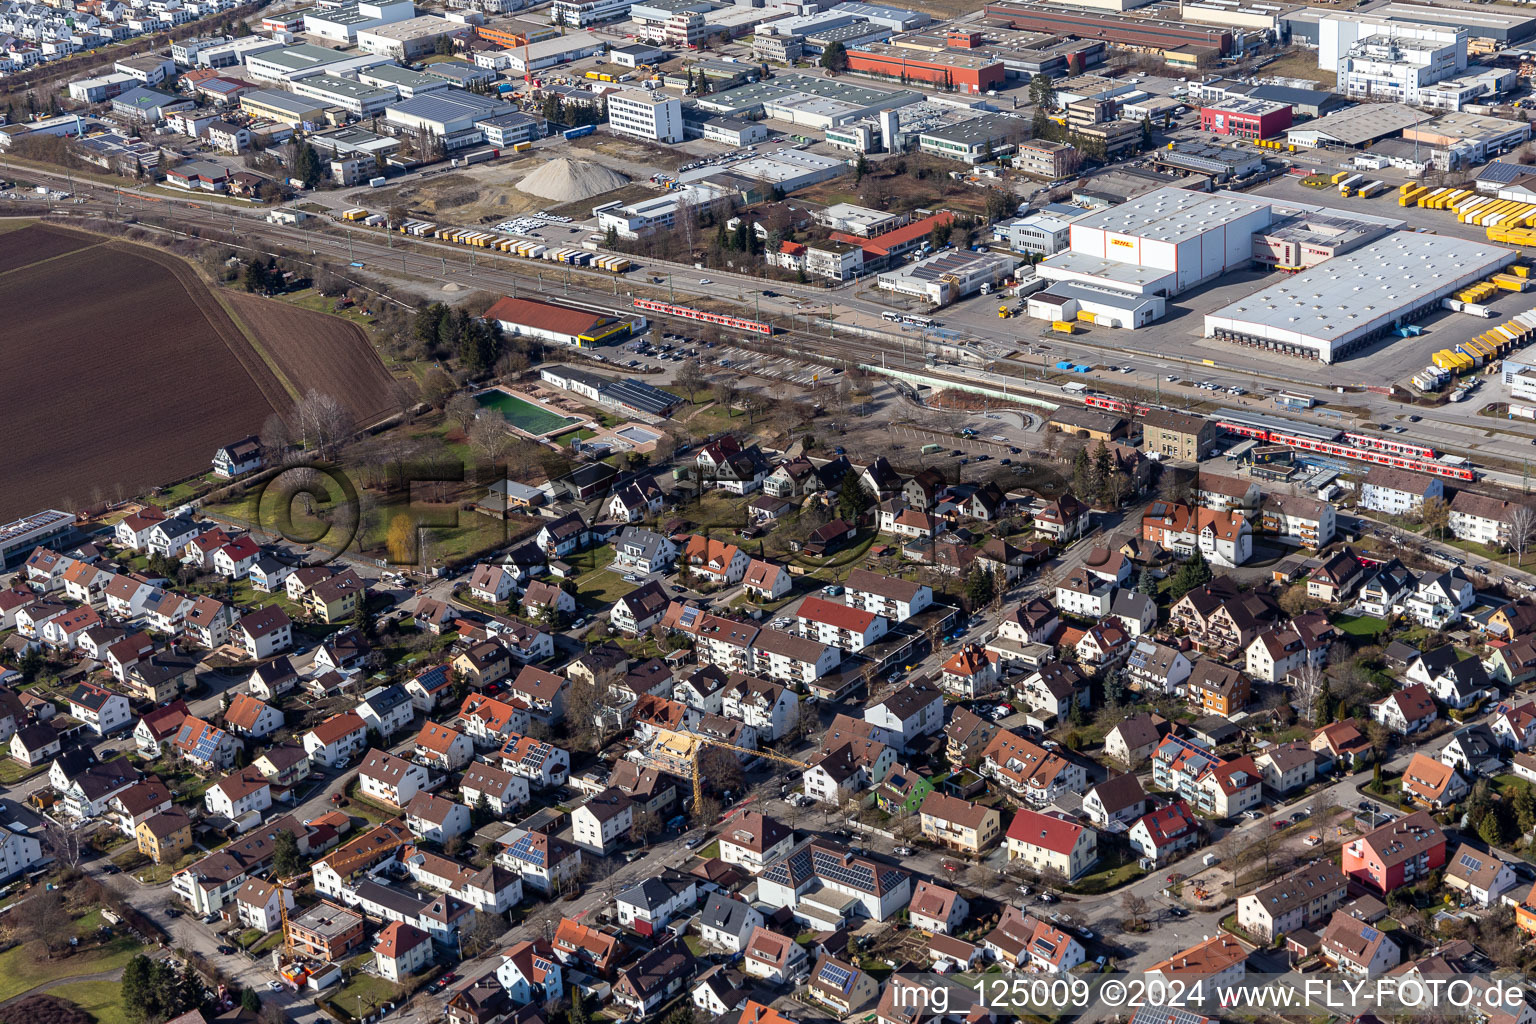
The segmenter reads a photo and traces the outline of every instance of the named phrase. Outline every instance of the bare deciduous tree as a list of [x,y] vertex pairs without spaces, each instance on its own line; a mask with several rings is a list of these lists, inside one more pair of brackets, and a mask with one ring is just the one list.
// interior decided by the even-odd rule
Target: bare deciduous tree
[[259,435],[260,442],[265,450],[272,455],[279,453],[288,447],[292,442],[292,434],[288,424],[280,414],[272,413],[264,422]]
[[472,397],[465,393],[457,393],[449,400],[446,407],[446,414],[448,418],[457,420],[462,430],[468,432],[481,408]]
[[1517,565],[1523,561],[1523,556],[1536,534],[1536,508],[1523,504],[1517,504],[1511,511],[1509,519],[1509,546],[1516,556]]
[[500,415],[488,410],[481,410],[467,431],[469,443],[478,452],[493,464],[499,462],[516,440],[508,429],[505,421]]
[[1326,679],[1326,672],[1320,664],[1308,663],[1289,674],[1288,680],[1295,695],[1300,714],[1305,720],[1314,724],[1322,724],[1315,721],[1317,700]]
[[352,431],[352,419],[345,407],[333,396],[311,389],[296,407],[296,415],[301,435],[305,445],[323,450],[343,440]]

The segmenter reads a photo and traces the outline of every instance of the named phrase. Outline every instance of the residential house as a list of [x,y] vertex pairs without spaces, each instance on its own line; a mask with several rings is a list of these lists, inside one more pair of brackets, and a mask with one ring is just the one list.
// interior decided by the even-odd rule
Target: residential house
[[1374,755],[1369,741],[1354,718],[1350,718],[1338,722],[1330,723],[1319,728],[1310,741],[1311,749],[1343,768],[1351,771],[1365,765]]
[[721,693],[721,715],[739,721],[753,728],[761,740],[774,743],[796,726],[800,715],[800,702],[797,694],[782,684],[736,673],[732,673]]
[[1247,947],[1231,935],[1220,933],[1147,968],[1144,973],[1149,983],[1155,979],[1165,984],[1180,984],[1191,986],[1196,984],[1226,986],[1241,983],[1246,973]]
[[79,684],[72,690],[68,698],[69,713],[97,736],[104,736],[133,723],[133,716],[130,704],[126,697],[87,681]]
[[273,656],[289,649],[292,642],[292,622],[280,606],[274,604],[260,608],[241,617],[233,632],[233,637],[245,650],[248,657],[258,660]]
[[1139,779],[1134,773],[1128,772],[1113,776],[1089,788],[1085,794],[1082,807],[1090,822],[1097,827],[1113,831],[1121,831],[1127,829],[1146,812],[1147,798]]
[[1162,865],[1175,858],[1185,850],[1199,846],[1201,828],[1185,800],[1178,800],[1156,809],[1137,820],[1128,833],[1129,846],[1143,859],[1155,865]]
[[485,763],[476,761],[469,764],[460,779],[460,792],[465,802],[477,806],[483,797],[488,809],[498,816],[504,816],[529,803],[529,790],[528,779]]
[[1399,735],[1409,735],[1427,728],[1438,718],[1438,711],[1433,698],[1424,684],[1414,684],[1395,691],[1370,706],[1372,719],[1385,725],[1393,732]]
[[1251,757],[1260,772],[1263,782],[1274,794],[1286,794],[1311,783],[1316,775],[1316,756],[1309,746],[1299,743],[1279,743],[1270,745]]
[[219,815],[236,822],[247,814],[263,812],[273,804],[270,781],[254,766],[249,766],[223,778],[204,792],[204,805],[210,814]]
[[1325,964],[1342,973],[1366,976],[1383,975],[1401,963],[1401,949],[1387,933],[1343,911],[1336,911],[1321,936],[1320,955]]
[[1449,854],[1443,878],[1446,887],[1465,893],[1473,902],[1483,907],[1493,906],[1501,894],[1514,886],[1517,878],[1512,865],[1491,852],[1484,852],[1464,844]]
[[1444,482],[1437,476],[1384,466],[1371,466],[1362,484],[1360,505],[1368,510],[1408,518],[1416,515],[1422,507],[1424,501],[1430,498],[1444,500]]
[[991,692],[997,688],[1001,676],[1000,657],[997,652],[985,648],[978,643],[967,643],[941,665],[939,687],[947,693],[962,698],[975,698]]
[[431,787],[431,777],[425,766],[416,764],[374,747],[364,759],[358,773],[359,794],[373,800],[403,808],[420,792]]
[[390,921],[375,936],[373,950],[375,971],[385,980],[399,984],[410,975],[417,973],[433,961],[433,944],[428,933],[410,924],[400,921]]
[[1042,874],[1070,882],[1091,869],[1098,862],[1097,833],[1094,829],[1068,819],[1024,808],[1016,811],[1005,836],[1009,862],[1020,859],[1032,869]]
[[353,711],[364,721],[365,725],[387,740],[410,725],[414,718],[414,709],[410,696],[400,684],[391,684],[367,690]]
[[683,562],[688,566],[688,571],[706,583],[718,586],[730,586],[742,581],[751,559],[738,546],[697,534],[689,537],[682,554]]
[[838,648],[850,654],[856,653],[873,644],[886,634],[889,622],[883,616],[813,595],[803,600],[796,614],[796,631],[803,637]]
[[620,973],[612,988],[612,1002],[631,1011],[637,1019],[642,1019],[683,990],[697,969],[697,962],[681,939],[675,938],[658,945]]
[[1258,507],[1261,492],[1258,483],[1253,480],[1222,475],[1202,469],[1197,477],[1197,500],[1199,504],[1214,511],[1243,510],[1252,510]]
[[1125,666],[1126,681],[1131,688],[1138,691],[1164,694],[1179,693],[1194,667],[1189,657],[1174,647],[1144,639],[1138,641],[1128,657]]
[[1432,650],[1423,652],[1409,662],[1405,677],[1409,684],[1422,684],[1436,700],[1453,708],[1466,709],[1496,690],[1481,661],[1474,657],[1462,658],[1460,649],[1456,645],[1448,644]]
[[1459,770],[1469,778],[1498,775],[1503,771],[1503,747],[1488,725],[1480,722],[1457,729],[1436,754],[1439,761]]
[[766,866],[788,853],[794,844],[794,831],[771,817],[752,811],[745,811],[734,816],[718,838],[720,859],[726,863],[741,866],[753,875],[762,872]]
[[608,787],[591,797],[572,812],[572,839],[585,850],[604,856],[613,851],[619,842],[629,835],[634,813],[632,802],[621,791],[613,787]]
[[786,567],[767,561],[753,559],[749,563],[742,582],[746,592],[761,601],[773,601],[788,594],[793,588],[793,581]]
[[1206,714],[1228,717],[1244,709],[1251,698],[1251,682],[1244,673],[1208,658],[1202,658],[1195,663],[1185,683],[1186,700]]
[[979,855],[1001,840],[1000,816],[997,809],[933,791],[928,794],[918,810],[922,835],[929,841],[966,853]]
[[194,768],[202,771],[225,770],[231,766],[241,747],[241,742],[228,732],[198,718],[188,716],[183,719],[171,744],[176,755],[190,763]]
[[879,987],[869,975],[848,963],[836,959],[823,953],[812,969],[807,983],[806,996],[833,1011],[840,1018],[858,1011],[872,1003],[878,997]]
[[405,821],[412,834],[421,839],[441,844],[470,831],[472,827],[470,807],[426,791],[419,791],[405,804]]
[[743,944],[742,970],[749,977],[778,984],[791,984],[805,974],[809,965],[809,957],[806,948],[792,938],[772,931],[760,925],[752,930]]
[[474,743],[467,734],[430,720],[423,724],[414,741],[413,758],[420,763],[447,771],[457,771],[474,759]]
[[1239,898],[1237,905],[1237,923],[1250,937],[1268,943],[1281,935],[1303,928],[1311,928],[1328,919],[1348,898],[1348,880],[1337,866],[1327,861],[1318,861],[1295,870]]
[[1443,866],[1446,860],[1446,838],[1427,813],[1421,810],[1381,826],[1344,844],[1342,855],[1342,868],[1345,874],[1375,892],[1384,894],[1428,875]]
[[633,930],[644,936],[659,935],[673,919],[693,909],[699,898],[697,881],[694,877],[666,870],[660,874],[642,879],[620,890],[615,898],[615,908],[620,925]]
[[1089,526],[1091,516],[1090,509],[1069,492],[1045,504],[1033,514],[1034,530],[1052,540],[1061,543],[1069,542],[1083,535]]
[[1482,544],[1498,550],[1510,542],[1512,524],[1516,518],[1517,503],[1465,490],[1459,490],[1450,501],[1448,525],[1453,535],[1459,539]]
[[261,739],[284,727],[284,717],[282,712],[252,695],[242,693],[234,696],[223,715],[223,727],[237,736],[253,739]]
[[659,581],[650,581],[618,599],[610,609],[610,623],[622,632],[631,636],[639,636],[660,623],[669,603],[669,599]]
[[[742,952],[752,934],[765,923],[762,913],[748,903],[722,893],[713,893],[708,896],[700,913],[699,924],[700,937],[706,946],[732,953]],[[744,969],[752,957],[743,957]]]
[[1427,628],[1439,630],[1459,621],[1463,612],[1470,608],[1475,598],[1475,592],[1471,582],[1458,568],[1438,574],[1426,573],[1418,580],[1414,590],[1403,602],[1404,612],[1412,621]]
[[612,543],[615,552],[614,569],[624,572],[642,575],[667,571],[678,558],[679,552],[676,544],[669,538],[650,530],[628,525]]
[[1346,547],[1332,555],[1309,573],[1307,580],[1307,595],[1312,598],[1338,604],[1350,598],[1371,575],[1352,548]]
[[302,740],[304,751],[311,761],[327,767],[339,767],[367,748],[367,726],[357,714],[349,711],[333,715],[323,720],[303,735]]
[[933,602],[932,590],[927,585],[890,577],[864,569],[853,569],[845,581],[843,599],[848,605],[883,617],[892,623],[901,623],[929,607]]
[[864,708],[864,720],[884,730],[888,736],[890,745],[903,752],[910,750],[924,737],[940,732],[944,726],[945,703],[941,692],[925,679],[908,683],[876,703]]
[[1265,531],[1282,542],[1316,550],[1332,543],[1336,530],[1335,509],[1332,502],[1297,494],[1276,493],[1268,496],[1262,507],[1262,526]]
[[134,835],[137,851],[157,864],[175,864],[192,846],[192,820],[186,811],[174,806],[142,821],[136,826]]

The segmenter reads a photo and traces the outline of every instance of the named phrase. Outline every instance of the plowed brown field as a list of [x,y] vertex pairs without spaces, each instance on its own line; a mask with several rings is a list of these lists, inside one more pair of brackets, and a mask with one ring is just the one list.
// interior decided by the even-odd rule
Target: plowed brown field
[[0,248],[0,273],[100,243],[101,239],[40,224],[33,224],[5,234],[5,243]]
[[0,520],[51,506],[131,493],[206,469],[216,446],[257,431],[272,410],[288,411],[292,400],[189,265],[153,249],[52,227],[0,233],[0,269],[0,295],[0,407],[5,417],[5,441],[0,448]]
[[251,330],[283,376],[304,391],[313,388],[333,396],[347,407],[358,425],[370,424],[392,411],[391,385],[393,380],[361,328],[346,320],[252,295],[231,293],[225,294],[240,319]]

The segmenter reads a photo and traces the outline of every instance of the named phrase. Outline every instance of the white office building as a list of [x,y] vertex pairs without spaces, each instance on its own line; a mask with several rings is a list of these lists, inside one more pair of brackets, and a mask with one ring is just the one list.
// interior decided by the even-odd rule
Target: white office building
[[679,99],[654,92],[629,91],[612,95],[608,100],[609,123],[614,131],[644,139],[668,143],[682,143],[684,136],[681,103]]
[[304,11],[304,30],[306,34],[337,42],[348,43],[355,42],[359,31],[411,18],[416,14],[412,0],[365,0],[365,2],[346,4],[332,8],[317,7]]

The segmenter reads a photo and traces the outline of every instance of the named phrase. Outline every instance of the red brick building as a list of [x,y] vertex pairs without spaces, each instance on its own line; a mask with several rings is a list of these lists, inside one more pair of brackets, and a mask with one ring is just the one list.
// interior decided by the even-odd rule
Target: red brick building
[[1270,138],[1285,131],[1292,126],[1293,111],[1289,105],[1277,102],[1248,98],[1236,98],[1215,106],[1201,108],[1201,129],[1219,135],[1228,135],[1246,139]]
[[1446,842],[1444,835],[1426,812],[1418,811],[1351,841],[1342,849],[1342,869],[1350,878],[1379,893],[1387,893],[1426,876],[1445,864]]

